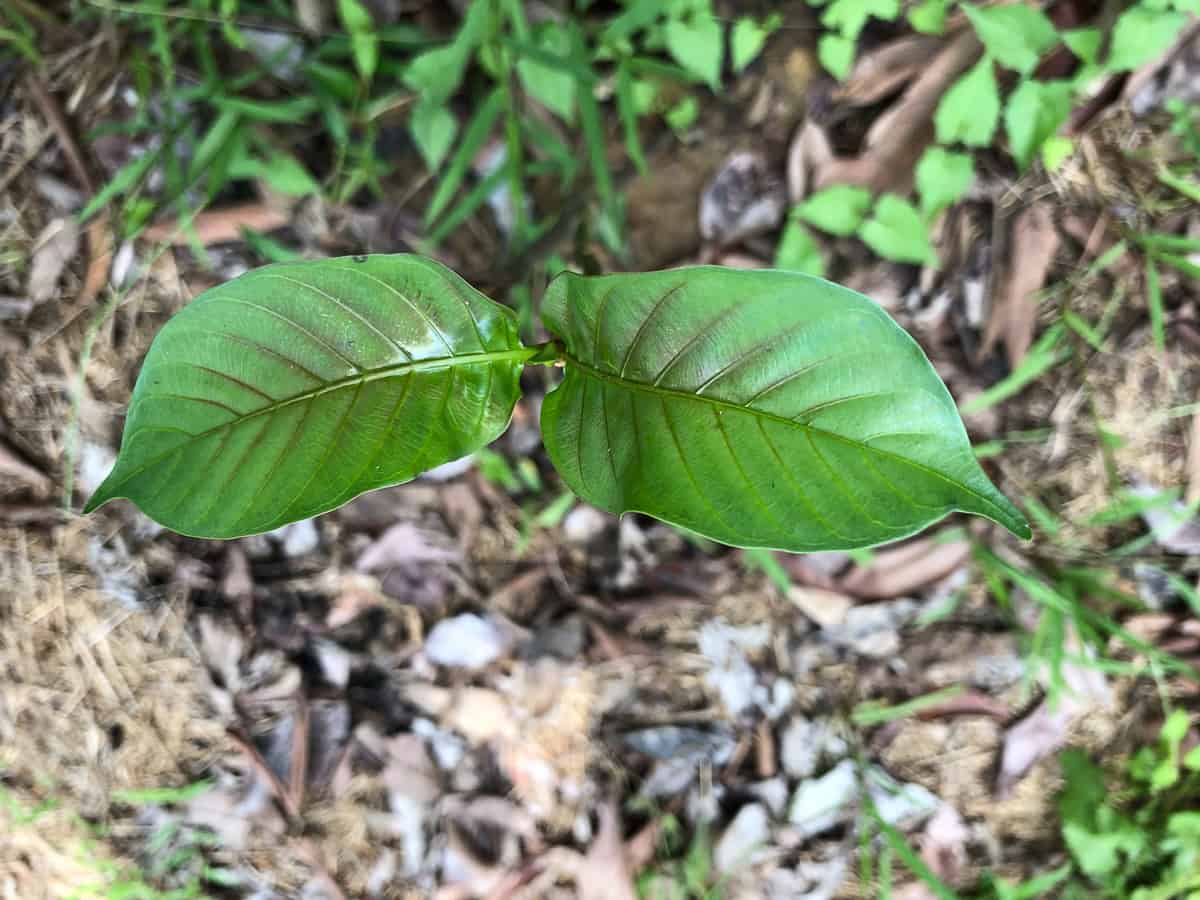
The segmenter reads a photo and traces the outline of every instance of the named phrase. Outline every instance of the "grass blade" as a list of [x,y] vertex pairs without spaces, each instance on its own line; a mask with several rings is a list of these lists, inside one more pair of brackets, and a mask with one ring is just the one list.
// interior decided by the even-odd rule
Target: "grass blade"
[[1163,303],[1159,273],[1155,257],[1147,254],[1145,275],[1147,296],[1153,339],[1156,349],[1162,352],[1165,348],[1165,332]]
[[487,140],[504,108],[504,90],[500,87],[495,87],[472,118],[466,129],[462,140],[437,188],[424,217],[424,222],[427,227],[437,220],[457,191],[466,175],[472,161]]
[[618,112],[624,132],[626,151],[639,173],[645,175],[648,171],[648,167],[642,148],[638,131],[637,113],[633,89],[633,82],[627,61],[623,60],[618,67],[616,75],[616,96]]

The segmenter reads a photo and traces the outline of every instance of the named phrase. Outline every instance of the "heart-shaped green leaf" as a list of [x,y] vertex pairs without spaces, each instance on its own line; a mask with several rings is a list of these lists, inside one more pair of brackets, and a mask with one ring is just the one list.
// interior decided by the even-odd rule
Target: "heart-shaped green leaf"
[[504,431],[519,393],[518,377],[523,364],[534,352],[521,346],[514,315],[438,263],[410,255],[384,255],[277,264],[258,269],[204,293],[168,322],[153,342],[134,390],[117,465],[86,506],[88,511],[117,496],[131,499],[152,518],[175,531],[198,537],[227,538],[263,531],[335,508],[364,491],[409,480],[424,470],[476,450]]
[[542,427],[549,455],[569,486],[584,499],[612,512],[640,511],[732,545],[802,551],[866,546],[906,536],[956,510],[984,515],[1026,538],[1030,529],[1021,514],[988,480],[975,460],[953,400],[917,345],[879,306],[857,293],[802,273],[701,267],[644,274],[591,277],[563,274],[548,289],[543,308],[545,322],[566,344],[566,379],[543,402]]

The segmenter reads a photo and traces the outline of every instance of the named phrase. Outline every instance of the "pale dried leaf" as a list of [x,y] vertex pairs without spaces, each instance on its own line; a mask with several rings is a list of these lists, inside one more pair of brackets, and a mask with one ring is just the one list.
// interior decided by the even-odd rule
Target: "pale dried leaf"
[[944,802],[926,824],[921,839],[920,856],[932,872],[942,881],[956,886],[962,884],[968,865],[967,844],[971,837],[970,832],[958,810]]
[[[1071,728],[1078,718],[1094,710],[1111,708],[1114,698],[1104,674],[1096,668],[1071,662],[1064,662],[1060,670],[1066,687],[1058,693],[1056,705],[1049,696],[1032,712],[1008,730],[1004,739],[996,785],[999,796],[1007,795],[1019,779],[1040,760],[1056,752],[1066,741]],[[1082,645],[1072,629],[1066,640],[1067,652],[1092,658],[1094,651]]]
[[898,38],[864,53],[857,59],[849,77],[832,95],[836,101],[855,107],[875,104],[896,91],[928,66],[942,44],[942,38],[934,35],[912,34]]
[[852,599],[845,594],[835,591],[795,585],[788,592],[788,600],[794,605],[808,618],[824,629],[844,624],[848,612],[853,603]]
[[795,134],[789,147],[787,162],[787,182],[789,201],[794,204],[801,202],[808,194],[809,186],[819,171],[833,159],[833,151],[828,137],[823,128],[810,118],[806,118]]
[[1037,317],[1037,294],[1043,286],[1059,245],[1059,236],[1054,223],[1052,207],[1047,201],[1030,205],[1015,218],[1007,267],[998,277],[994,304],[982,338],[980,357],[986,357],[999,341],[1003,341],[1009,366],[1014,369],[1024,358],[1033,340]]
[[242,228],[248,228],[261,232],[268,232],[287,226],[292,219],[285,210],[276,209],[261,203],[253,203],[202,211],[193,219],[191,229],[183,229],[180,222],[174,221],[151,226],[142,233],[142,237],[151,242],[168,241],[177,246],[190,245],[193,233],[202,245],[242,241]]
[[73,218],[60,218],[50,221],[36,239],[32,253],[27,289],[28,298],[36,304],[44,301],[54,296],[59,279],[68,263],[77,256],[80,242],[80,230],[77,220]]
[[867,134],[864,152],[855,158],[836,158],[820,171],[814,181],[818,191],[833,184],[844,183],[866,186],[876,192],[907,193],[912,184],[913,168],[934,136],[933,115],[944,93],[979,57],[982,47],[972,30],[966,29],[948,43],[904,93],[898,102],[876,120]]
[[883,599],[902,596],[947,577],[965,563],[970,555],[970,545],[965,539],[940,542],[933,538],[921,538],[904,543],[897,547],[879,552],[865,565],[857,565],[840,581],[839,588],[857,596],[874,599]]
[[[1193,514],[1185,502],[1176,501],[1165,505],[1153,505],[1143,509],[1141,515],[1146,524],[1154,533],[1156,543],[1168,552],[1187,555],[1200,554],[1200,519]],[[1130,493],[1140,498],[1153,498],[1161,493],[1160,489],[1145,483],[1136,483],[1130,489]]]
[[616,805],[611,801],[601,805],[598,811],[599,827],[595,839],[584,858],[577,878],[578,900],[636,900],[637,896],[627,862]]
[[22,460],[0,440],[0,477],[17,479],[23,482],[39,496],[47,496],[52,488],[52,480],[44,474]]
[[429,535],[410,522],[401,522],[389,528],[361,554],[355,568],[360,572],[377,572],[412,563],[453,561],[459,559],[460,555],[456,550],[440,546],[432,542]]

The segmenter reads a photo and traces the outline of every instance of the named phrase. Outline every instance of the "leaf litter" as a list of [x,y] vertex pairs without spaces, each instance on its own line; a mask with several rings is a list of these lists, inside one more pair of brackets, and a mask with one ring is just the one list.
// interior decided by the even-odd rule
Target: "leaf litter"
[[[293,896],[583,897],[629,900],[640,876],[663,880],[669,821],[708,835],[712,862],[739,896],[824,897],[872,890],[855,882],[852,851],[864,826],[863,795],[912,840],[939,878],[963,888],[984,868],[1015,878],[1035,870],[1053,830],[1051,802],[1060,781],[1054,751],[1066,742],[1106,754],[1135,707],[1122,682],[1078,663],[1063,664],[1068,690],[1052,702],[1027,695],[1030,674],[1015,635],[997,629],[995,607],[969,555],[981,535],[925,537],[866,555],[777,556],[787,589],[735,553],[723,553],[632,515],[616,520],[577,503],[559,526],[529,534],[521,500],[490,483],[468,461],[432,480],[380,492],[273,538],[213,547],[146,530],[129,510],[82,522],[51,518],[0,534],[1,785],[28,806],[56,799],[115,832],[95,853],[123,864],[142,857],[158,829],[217,837],[206,853],[249,894]],[[700,257],[711,240],[740,265],[765,264],[785,207],[834,182],[900,191],[932,138],[937,101],[980,52],[965,29],[943,41],[905,36],[864,53],[846,85],[809,105],[757,104],[767,141],[739,157],[741,122],[702,109],[698,146],[652,155],[652,168],[672,173],[653,187],[636,178],[629,196],[638,256],[662,266]],[[1046,319],[1027,299],[1044,288],[1054,249],[1093,259],[1105,250],[1044,213],[1062,197],[1091,225],[1130,198],[1124,168],[1112,161],[1131,120],[1099,107],[1075,157],[1047,181],[983,181],[944,215],[940,250],[998,242],[977,224],[1020,193],[1007,261],[961,252],[946,279],[895,263],[873,273],[870,292],[920,338],[957,395],[982,392],[1029,355]],[[1086,550],[1110,546],[1127,523],[1091,532],[1075,525],[1109,505],[1108,450],[1125,484],[1182,485],[1195,431],[1187,414],[1147,423],[1147,410],[1188,409],[1197,389],[1179,344],[1159,354],[1136,317],[1121,309],[1109,351],[1090,360],[1087,398],[1114,439],[1107,448],[1085,432],[1077,374],[1054,368],[1024,396],[994,406],[986,438],[1054,419],[1057,447],[1019,443],[1002,462],[1014,482],[1062,498],[1055,508]],[[68,293],[99,268],[45,253],[34,284],[0,273],[5,294],[45,297],[1,324],[0,449],[24,485],[15,502],[46,504],[61,471],[74,360],[83,337]],[[181,247],[149,264],[128,244],[130,298],[98,333],[82,411],[95,470],[111,459],[114,416],[149,337],[181,302],[180,284],[211,281]],[[54,851],[89,839],[70,815],[47,812],[30,828],[2,829],[0,871],[23,887],[80,883],[79,855]],[[314,254],[337,246],[337,227],[311,227],[308,210],[228,203],[198,222],[224,275],[249,265],[239,227],[295,227]],[[1129,80],[1134,108],[1146,114],[1194,85],[1195,57],[1185,44]],[[1129,276],[1120,263],[1067,290],[1070,309],[1094,323]],[[1129,629],[1191,654],[1197,641],[1168,591],[1161,621],[1126,619]],[[373,209],[321,211],[390,250],[406,228]],[[113,800],[119,790],[192,784],[203,777],[211,786],[188,800],[133,809]],[[1152,506],[1131,520],[1176,556],[1190,553],[1189,522],[1172,528]],[[863,729],[850,713],[866,702],[888,710],[948,688],[950,699]],[[780,98],[805,92],[813,74],[792,55],[763,77]],[[872,262],[849,237],[827,248],[838,279],[864,278]],[[1180,335],[1195,318],[1194,285],[1164,283]],[[841,117],[882,104],[851,147]],[[25,222],[25,253],[50,221]],[[1125,146],[1151,147],[1152,131],[1139,125]]]

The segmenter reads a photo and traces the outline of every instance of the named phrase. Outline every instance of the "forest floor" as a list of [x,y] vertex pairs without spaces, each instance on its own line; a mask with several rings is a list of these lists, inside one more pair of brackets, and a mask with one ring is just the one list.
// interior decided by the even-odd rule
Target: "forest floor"
[[[1062,115],[1060,155],[1014,164],[1015,133],[969,149],[972,183],[919,225],[937,262],[911,260],[802,204],[833,184],[907,196],[935,134],[934,108],[984,50],[958,11],[939,35],[879,21],[862,32],[854,68],[840,84],[821,69],[816,14],[804,4],[784,4],[759,53],[736,73],[727,61],[720,89],[664,81],[658,106],[637,123],[645,171],[629,162],[627,126],[601,90],[604,174],[583,164],[568,189],[538,171],[482,192],[431,251],[529,322],[552,267],[648,270],[703,261],[741,267],[812,266],[873,298],[918,340],[954,395],[988,475],[1028,512],[1037,536],[1024,544],[981,521],[951,518],[906,542],[872,551],[802,555],[725,549],[636,514],[616,519],[573,498],[548,465],[536,421],[554,370],[530,371],[510,430],[485,452],[268,535],[211,543],[170,534],[123,501],[85,518],[77,512],[112,464],[139,362],[163,322],[204,289],[270,259],[428,249],[429,153],[408,138],[404,81],[350,128],[349,152],[339,158],[322,96],[250,123],[250,154],[205,188],[171,196],[171,155],[185,138],[144,130],[173,103],[206,128],[234,101],[213,97],[197,35],[212,42],[234,81],[246,55],[226,34],[230,4],[193,2],[186,13],[18,1],[6,15],[19,52],[0,60],[0,898],[49,897],[826,898],[897,897],[1182,896],[1200,880],[1200,826],[1180,814],[1197,804],[1200,523],[1200,210],[1199,31],[1190,13],[1153,58],[1099,80]],[[296,27],[261,25],[292,4],[240,4],[254,40],[301,55],[341,29],[331,3],[296,2]],[[366,3],[377,26],[453,35],[459,15],[433,4]],[[279,184],[252,153],[283,146],[314,190]],[[506,140],[498,126],[456,176],[469,193]],[[1055,3],[1056,27],[1113,26],[1092,4]],[[468,131],[485,65],[446,107]],[[545,229],[508,253],[526,213],[553,208]],[[276,103],[278,78],[236,87],[254,102]],[[1065,79],[1071,62],[1047,45],[1038,72]],[[597,135],[563,127],[560,139],[583,160]],[[364,65],[344,41],[320,65]],[[716,1],[723,22],[745,11]]]

